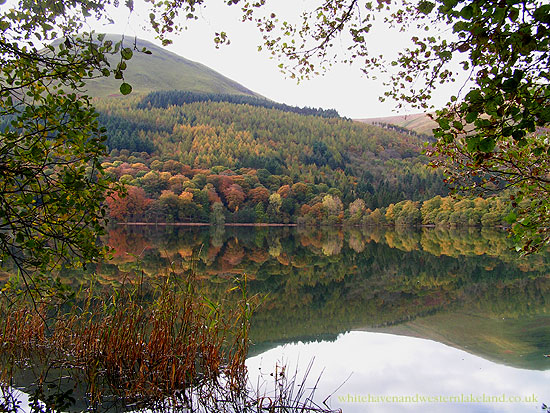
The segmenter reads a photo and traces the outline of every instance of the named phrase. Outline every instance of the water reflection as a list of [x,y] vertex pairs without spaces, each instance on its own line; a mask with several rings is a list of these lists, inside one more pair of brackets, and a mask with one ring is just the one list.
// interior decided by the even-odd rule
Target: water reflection
[[[312,369],[306,382],[306,387],[318,386],[319,404],[326,396],[333,394],[327,402],[331,408],[341,408],[343,412],[466,412],[538,412],[548,393],[548,383],[550,371],[542,372],[518,369],[493,363],[484,359],[430,340],[368,332],[350,332],[341,335],[333,342],[294,343],[281,346],[249,359],[247,363],[252,380],[273,370],[273,366],[284,364],[288,366],[287,374],[296,374],[300,382],[310,358],[315,357]],[[322,379],[316,384],[319,375]]]
[[[181,274],[193,271],[201,278],[206,296],[222,299],[234,276],[247,274],[249,294],[269,294],[253,319],[251,356],[283,343],[300,340],[334,340],[338,334],[350,330],[384,328],[392,333],[433,339],[501,363],[529,369],[548,369],[548,361],[542,356],[550,351],[550,301],[550,255],[546,253],[520,259],[511,249],[510,241],[503,232],[471,229],[463,232],[424,229],[420,231],[398,231],[376,228],[369,231],[332,229],[316,230],[285,228],[222,228],[154,227],[116,227],[109,232],[108,243],[117,250],[113,259],[95,269],[101,281],[114,284],[137,277],[140,271],[154,277],[171,272]],[[67,282],[75,282],[74,274],[66,274]]]
[[[116,250],[111,260],[82,272],[64,271],[62,280],[76,289],[92,275],[101,283],[115,285],[174,274],[194,273],[207,297],[222,301],[236,276],[247,275],[249,294],[268,294],[252,321],[250,357],[248,363],[254,380],[260,364],[266,372],[272,372],[275,361],[286,361],[291,368],[300,360],[300,370],[315,356],[315,369],[309,377],[315,378],[320,369],[325,369],[319,394],[325,396],[335,390],[353,372],[352,378],[333,395],[331,406],[347,411],[474,411],[479,412],[540,410],[541,403],[550,401],[547,390],[550,362],[544,355],[550,352],[550,253],[519,259],[504,232],[473,229],[457,232],[428,229],[399,231],[377,228],[366,231],[336,229],[313,230],[292,228],[178,227],[118,227],[111,229],[105,241]],[[534,394],[539,402],[489,404],[485,403],[364,403],[355,400],[367,395],[408,396],[504,395],[525,397]]]

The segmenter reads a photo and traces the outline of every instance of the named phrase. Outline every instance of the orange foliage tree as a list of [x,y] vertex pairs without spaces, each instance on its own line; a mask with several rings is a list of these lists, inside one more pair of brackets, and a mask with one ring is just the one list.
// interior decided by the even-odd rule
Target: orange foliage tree
[[114,193],[106,199],[110,217],[116,220],[123,220],[134,215],[138,215],[143,213],[152,201],[151,199],[148,199],[143,189],[138,187],[128,185],[126,188],[126,194],[122,196],[119,192]]

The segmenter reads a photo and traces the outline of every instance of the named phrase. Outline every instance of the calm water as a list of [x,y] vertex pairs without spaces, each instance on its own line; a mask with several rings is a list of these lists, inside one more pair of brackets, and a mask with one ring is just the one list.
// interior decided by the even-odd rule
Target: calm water
[[[419,232],[376,229],[371,231],[307,230],[284,228],[260,228],[118,227],[110,231],[107,242],[118,251],[112,260],[93,269],[101,282],[115,285],[144,271],[152,276],[170,272],[183,273],[193,270],[202,281],[207,296],[221,298],[237,276],[247,274],[249,294],[269,294],[252,319],[251,346],[248,365],[252,381],[261,383],[267,378],[266,392],[274,386],[269,375],[286,365],[285,375],[312,388],[319,379],[315,396],[320,404],[328,395],[327,405],[348,412],[438,412],[442,411],[461,412],[541,411],[542,402],[550,403],[550,359],[543,356],[550,353],[550,254],[542,254],[521,260],[512,252],[506,235],[497,231],[451,232],[425,229]],[[65,281],[77,286],[82,275],[74,273],[65,275]]]
[[135,256],[139,256],[140,266],[153,276],[158,270],[183,272],[193,269],[205,282],[208,295],[221,297],[236,275],[247,274],[250,293],[269,294],[252,321],[251,339],[254,343],[247,363],[254,383],[267,379],[266,392],[273,386],[269,375],[284,365],[286,376],[301,382],[309,364],[313,364],[304,385],[311,388],[321,376],[315,395],[320,404],[330,394],[327,404],[344,412],[447,411],[455,412],[540,411],[543,402],[550,403],[550,358],[543,357],[550,352],[550,254],[520,259],[512,252],[506,235],[497,231],[452,232],[431,230],[398,232],[382,230],[364,231],[231,228],[217,229],[119,227],[110,232],[109,243],[118,250],[114,260],[97,270],[106,282],[116,283],[121,271],[130,274]]

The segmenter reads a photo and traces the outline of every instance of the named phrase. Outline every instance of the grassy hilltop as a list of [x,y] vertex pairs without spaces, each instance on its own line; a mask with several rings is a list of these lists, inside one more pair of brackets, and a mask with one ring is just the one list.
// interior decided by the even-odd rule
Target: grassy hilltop
[[[124,41],[124,46],[134,49],[134,42],[136,47],[132,58],[128,63],[128,67],[124,72],[125,80],[131,84],[135,93],[147,93],[152,91],[171,90],[183,90],[195,92],[233,94],[237,95],[260,96],[247,88],[215,71],[202,64],[186,59],[161,47],[145,40],[126,37]],[[121,81],[110,77],[91,80],[87,82],[89,94],[99,97],[118,94]],[[111,34],[105,37],[114,42],[120,41],[123,36]],[[150,54],[139,52],[144,47],[152,53]],[[110,65],[116,65],[114,58]]]

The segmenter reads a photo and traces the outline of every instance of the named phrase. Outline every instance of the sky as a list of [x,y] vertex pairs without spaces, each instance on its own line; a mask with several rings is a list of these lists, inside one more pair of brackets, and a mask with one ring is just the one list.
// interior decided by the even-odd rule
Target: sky
[[[280,62],[271,58],[268,52],[258,52],[258,46],[262,43],[261,34],[253,23],[244,23],[239,20],[239,7],[225,7],[220,0],[209,0],[205,9],[201,11],[201,19],[190,23],[188,29],[172,37],[174,43],[166,48],[186,58],[203,64],[234,80],[253,91],[278,102],[299,106],[321,107],[325,109],[335,109],[343,116],[351,118],[364,118],[419,113],[419,109],[409,108],[398,112],[394,111],[395,102],[380,102],[378,98],[383,95],[384,89],[381,79],[376,80],[368,79],[363,75],[358,64],[352,66],[336,62],[327,72],[308,80],[298,82],[282,74],[278,66]],[[110,12],[115,24],[107,25],[92,23],[91,27],[99,32],[116,33],[139,37],[157,44],[154,32],[143,28],[149,13],[136,2],[136,7],[131,16],[123,6]],[[381,52],[388,54],[394,54],[404,46],[412,33],[389,32],[375,25],[369,50],[374,54]],[[316,0],[276,0],[276,10],[278,15],[297,16],[299,7],[307,7]],[[216,49],[213,41],[214,33],[222,30],[227,32],[231,40],[230,45]],[[436,107],[441,107],[450,93],[440,92],[433,102]],[[345,48],[343,44],[336,47]]]

